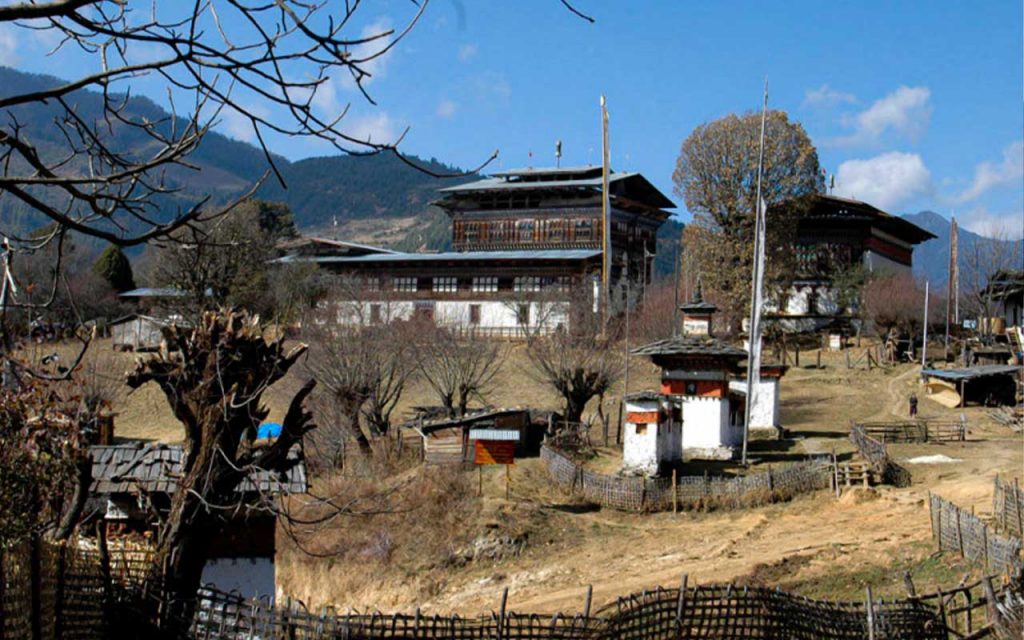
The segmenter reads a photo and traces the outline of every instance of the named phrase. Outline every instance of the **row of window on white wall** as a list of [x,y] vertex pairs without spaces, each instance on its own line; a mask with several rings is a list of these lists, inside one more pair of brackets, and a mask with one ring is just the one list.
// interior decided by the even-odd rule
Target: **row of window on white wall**
[[[513,292],[537,292],[543,289],[554,289],[560,291],[567,291],[570,287],[570,278],[565,276],[553,278],[543,278],[539,276],[520,276],[513,279]],[[470,289],[474,292],[498,292],[498,278],[493,276],[473,277]],[[459,291],[459,282],[457,277],[433,277],[432,282],[432,291],[447,293]],[[417,292],[419,279],[415,277],[394,277],[393,282],[393,290],[399,292]]]

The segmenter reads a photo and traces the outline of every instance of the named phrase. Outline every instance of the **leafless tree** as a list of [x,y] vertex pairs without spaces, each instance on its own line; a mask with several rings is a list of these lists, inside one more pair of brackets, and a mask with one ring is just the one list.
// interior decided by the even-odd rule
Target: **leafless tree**
[[960,264],[961,302],[966,313],[972,315],[979,320],[978,330],[984,330],[985,324],[981,319],[993,317],[1000,291],[998,286],[990,286],[993,277],[1001,273],[1024,270],[1024,257],[1021,252],[1022,241],[1013,241],[1005,230],[1001,230],[989,237],[982,237],[965,247],[961,245],[960,252]]
[[442,327],[425,333],[417,342],[416,348],[418,365],[423,380],[427,382],[450,417],[462,416],[466,413],[469,402],[474,397],[482,400],[500,371],[507,352],[499,342],[481,336],[470,331],[460,332]]
[[[286,350],[283,338],[268,340],[256,320],[245,314],[208,312],[193,329],[173,325],[164,332],[168,348],[151,357],[140,360],[127,377],[128,386],[134,389],[153,381],[165,395],[174,414],[185,429],[180,473],[168,512],[160,525],[156,541],[158,576],[166,601],[184,604],[186,621],[199,584],[210,538],[218,533],[224,516],[242,509],[272,508],[272,504],[243,503],[237,487],[258,470],[283,472],[296,462],[287,454],[314,426],[303,404],[316,382],[309,381],[294,395],[283,420],[281,435],[267,447],[254,447],[258,427],[269,414],[262,401],[264,391],[284,376],[308,348],[303,343]],[[164,618],[163,623],[173,627],[179,619]]]
[[604,327],[600,313],[594,311],[592,288],[584,284],[575,287],[565,294],[564,301],[568,322],[563,328],[547,333],[534,335],[527,341],[527,353],[537,378],[553,388],[563,400],[565,409],[564,413],[566,422],[579,422],[587,404],[592,398],[603,396],[617,380],[622,371],[621,353],[615,347],[620,336],[620,323],[615,319]]
[[347,418],[348,430],[364,453],[372,453],[371,440],[389,433],[391,415],[416,367],[413,337],[403,306],[392,300],[387,292],[371,291],[366,280],[353,279],[338,279],[316,311],[303,324],[303,335],[313,346],[306,368],[328,393],[335,405],[334,414]]

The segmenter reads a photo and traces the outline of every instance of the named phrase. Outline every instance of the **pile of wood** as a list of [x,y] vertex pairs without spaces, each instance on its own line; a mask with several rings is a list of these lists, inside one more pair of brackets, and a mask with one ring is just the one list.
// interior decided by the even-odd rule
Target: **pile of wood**
[[1008,427],[1017,432],[1021,432],[1024,427],[1024,408],[1018,406],[1016,407],[1000,407],[993,409],[988,412],[989,417],[1000,424]]

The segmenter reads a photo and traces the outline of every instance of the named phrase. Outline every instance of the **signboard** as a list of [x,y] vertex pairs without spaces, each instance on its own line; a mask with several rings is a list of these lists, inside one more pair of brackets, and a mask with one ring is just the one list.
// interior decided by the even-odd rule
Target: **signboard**
[[508,440],[476,440],[474,461],[476,465],[491,465],[496,464],[513,465],[516,442]]
[[829,334],[829,349],[835,351],[842,350],[843,346],[843,336],[839,334]]

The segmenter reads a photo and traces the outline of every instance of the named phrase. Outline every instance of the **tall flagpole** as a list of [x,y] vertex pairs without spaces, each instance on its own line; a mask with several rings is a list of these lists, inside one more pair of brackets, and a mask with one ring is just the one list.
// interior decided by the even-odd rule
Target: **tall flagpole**
[[759,148],[755,210],[755,228],[751,307],[749,326],[749,349],[747,371],[747,394],[744,419],[741,464],[747,466],[747,454],[752,405],[754,404],[756,388],[759,381],[761,358],[761,330],[760,321],[762,302],[765,253],[765,228],[766,206],[762,197],[762,185],[763,163],[768,95],[768,82],[765,78]]
[[611,219],[609,186],[610,178],[610,154],[609,147],[608,114],[605,96],[602,95],[600,99],[602,127],[602,293],[603,298],[602,313],[602,327],[606,328],[610,313],[610,276],[612,259],[611,252]]

